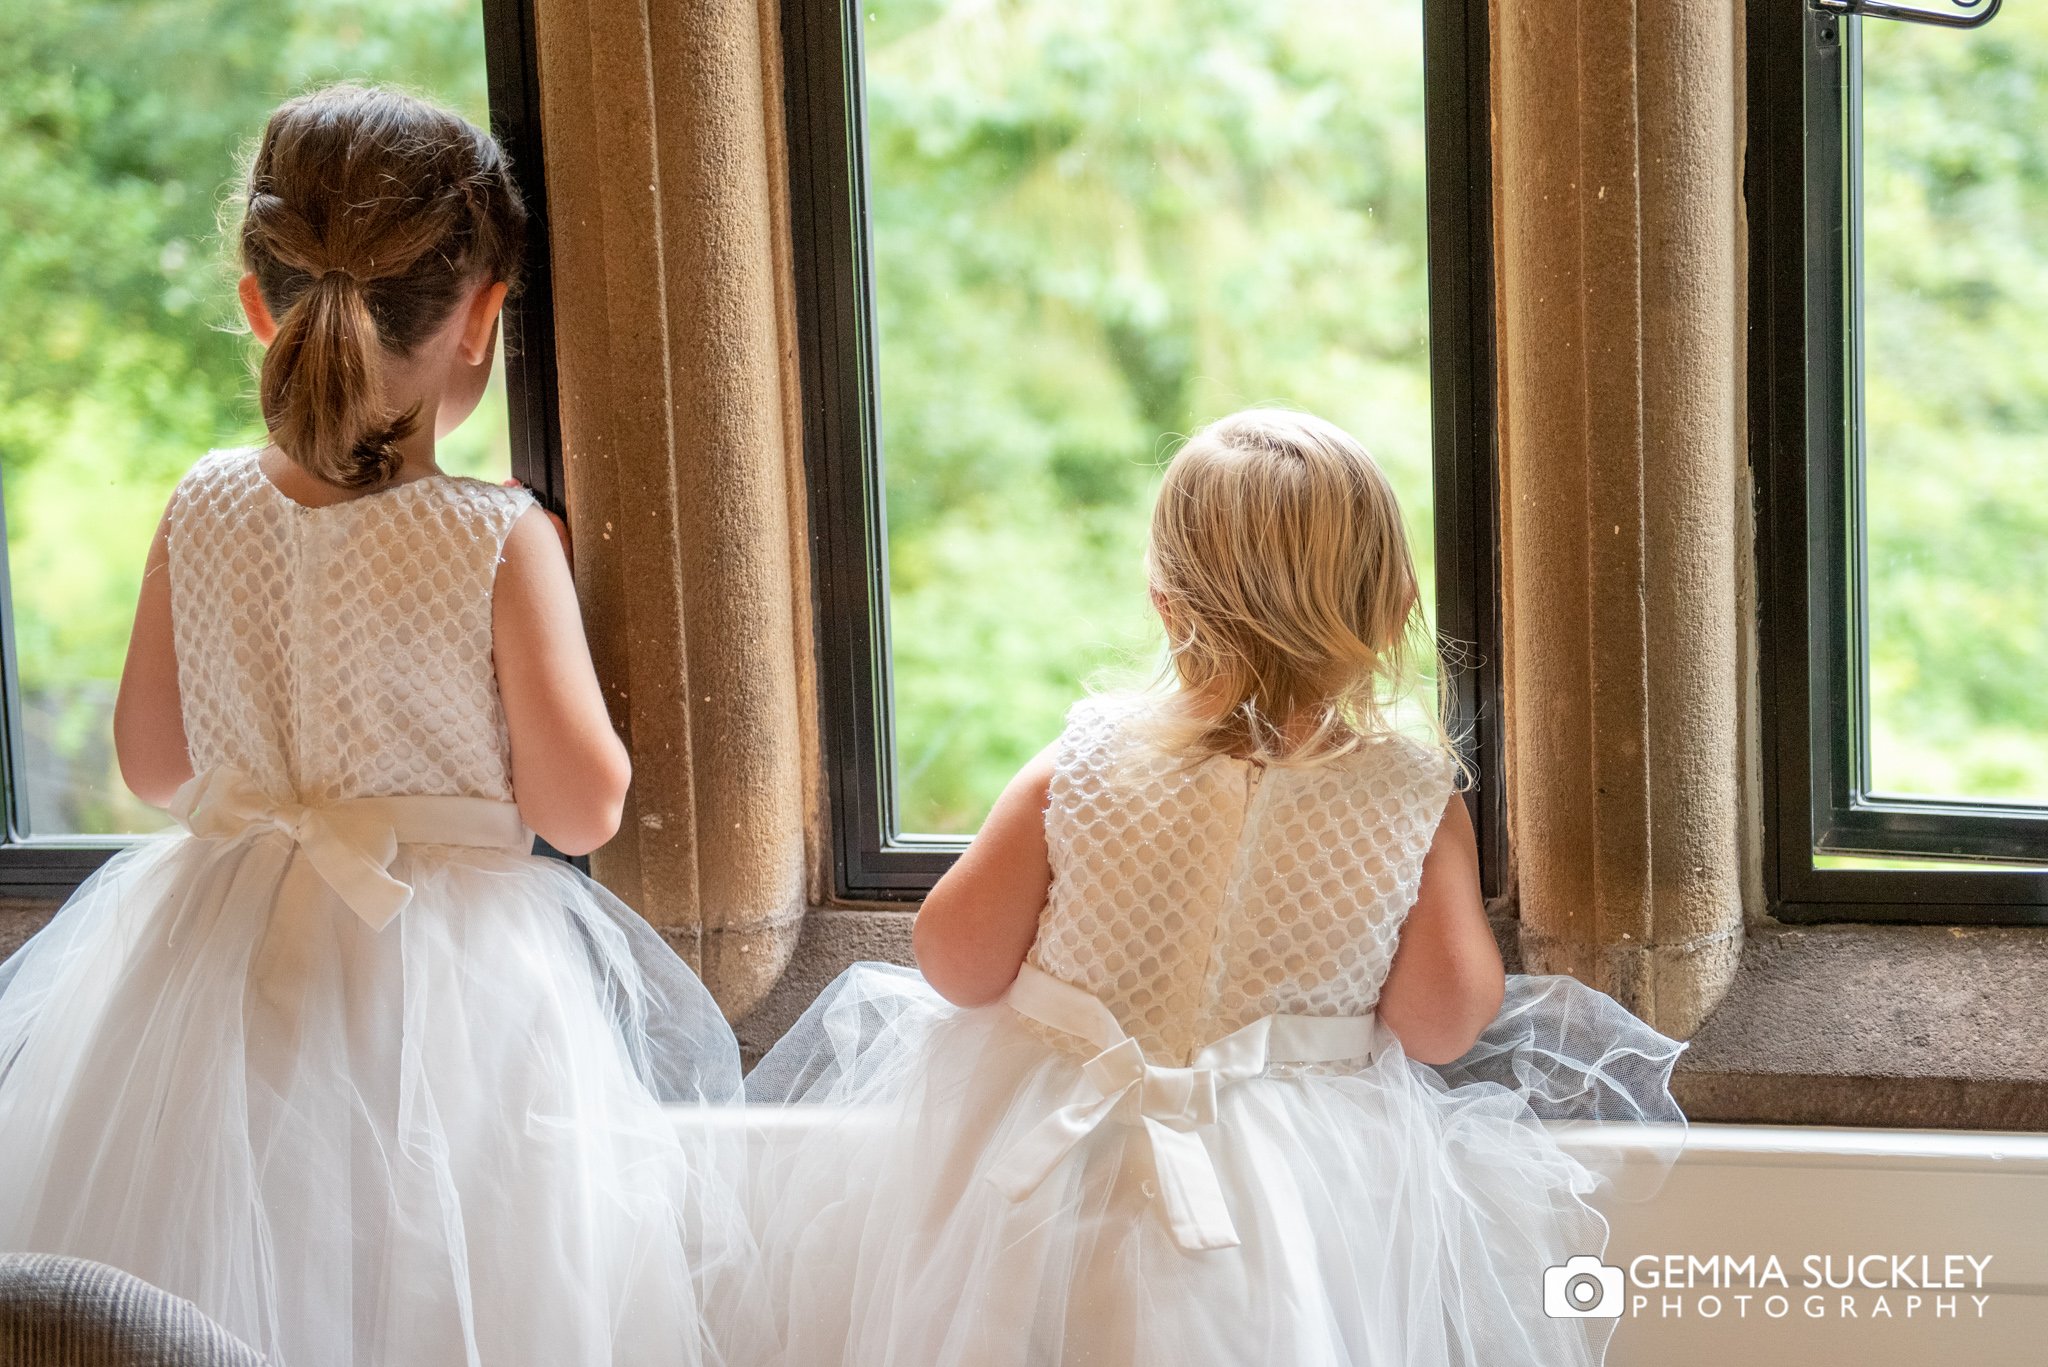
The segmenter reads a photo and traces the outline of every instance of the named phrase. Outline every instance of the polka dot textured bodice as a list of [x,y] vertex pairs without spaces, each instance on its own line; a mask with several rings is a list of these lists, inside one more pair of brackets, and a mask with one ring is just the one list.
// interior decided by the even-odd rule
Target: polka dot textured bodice
[[1158,752],[1134,732],[1142,703],[1129,698],[1093,698],[1076,705],[1058,746],[1046,822],[1053,881],[1030,958],[1036,967],[1097,994],[1155,1063],[1185,1065],[1200,1047],[1268,1014],[1361,1015],[1373,1009],[1392,959],[1400,926],[1417,895],[1423,859],[1455,782],[1452,760],[1408,739],[1390,737],[1320,766],[1267,766],[1222,756],[1188,767]]
[[211,453],[186,474],[168,511],[171,589],[183,717],[195,772],[225,764],[243,770],[273,795],[313,802],[384,795],[456,795],[511,799],[508,746],[493,664],[491,598],[505,539],[532,496],[468,478],[431,476],[327,507],[310,508],[290,500],[262,474],[255,449]]

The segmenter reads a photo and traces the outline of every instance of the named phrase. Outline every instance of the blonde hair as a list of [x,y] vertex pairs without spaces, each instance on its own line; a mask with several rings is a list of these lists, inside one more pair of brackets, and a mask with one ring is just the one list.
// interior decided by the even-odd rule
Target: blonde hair
[[1163,747],[1194,762],[1221,754],[1289,764],[1334,758],[1397,728],[1391,713],[1428,672],[1439,686],[1435,706],[1424,710],[1430,741],[1450,754],[1441,663],[1421,610],[1420,589],[1395,494],[1385,474],[1362,445],[1338,426],[1307,413],[1256,407],[1218,420],[1189,439],[1169,462],[1152,518],[1148,568],[1153,597],[1166,624],[1168,657],[1153,728]]

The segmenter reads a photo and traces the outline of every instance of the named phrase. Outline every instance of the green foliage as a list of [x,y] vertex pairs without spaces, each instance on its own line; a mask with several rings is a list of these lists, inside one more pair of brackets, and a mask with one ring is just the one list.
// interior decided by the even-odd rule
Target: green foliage
[[1888,791],[2048,802],[2048,664],[2048,141],[2048,9],[2011,5],[1984,31],[1963,34],[1874,22],[1864,24],[1867,497],[1873,781]]
[[1155,645],[1141,565],[1157,464],[1199,423],[1251,402],[1280,401],[1316,410],[1357,432],[1393,473],[1425,576],[1431,562],[1425,215],[1419,6],[1332,6],[1304,0],[1171,0],[918,3],[876,0],[865,25],[871,205],[876,261],[901,825],[920,832],[973,830],[1009,774],[1054,735],[1084,680],[1102,668],[1141,668]]
[[[1182,432],[1241,403],[1278,399],[1320,411],[1361,434],[1395,475],[1425,574],[1430,563],[1423,152],[1419,7],[1218,0],[891,2],[867,7],[866,65],[891,559],[900,819],[907,830],[972,830],[1009,772],[1057,730],[1061,710],[1092,670],[1146,657],[1152,640],[1140,565],[1153,466]],[[1974,36],[1871,22],[1866,30],[1870,661],[1875,778],[1889,789],[2040,801],[2048,792],[2048,533],[2048,229],[2048,12],[2023,6]]]
[[[864,20],[901,815],[906,830],[971,830],[1011,771],[1057,732],[1064,709],[1093,673],[1148,671],[1157,647],[1141,566],[1158,462],[1200,422],[1252,401],[1315,409],[1360,434],[1394,475],[1425,577],[1431,554],[1420,6],[1267,0],[872,0]],[[235,186],[237,158],[278,98],[342,75],[406,83],[481,118],[485,105],[480,17],[472,0],[55,0],[0,8],[0,457],[36,831],[111,831],[151,825],[114,778],[106,723],[143,550],[172,482],[207,447],[256,437],[246,340],[234,329],[232,252],[215,225]],[[1871,673],[1877,779],[1894,790],[2048,799],[2048,501],[2048,143],[2048,10],[2014,6],[1974,36],[1866,24]],[[505,417],[489,401],[443,455],[454,469],[503,471]]]

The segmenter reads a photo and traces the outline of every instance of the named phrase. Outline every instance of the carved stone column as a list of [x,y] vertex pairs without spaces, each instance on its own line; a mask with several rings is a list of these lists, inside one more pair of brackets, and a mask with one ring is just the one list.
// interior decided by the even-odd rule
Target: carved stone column
[[743,1014],[778,977],[793,948],[806,903],[806,585],[789,344],[788,261],[774,8],[748,0],[645,7],[636,0],[551,0],[537,9],[567,484],[580,585],[595,658],[635,764],[635,788],[622,834],[592,859],[596,873],[691,957],[729,1015]]
[[1525,959],[1532,970],[1571,972],[1613,993],[1665,1030],[1690,1034],[1728,985],[1739,953],[1743,916],[1739,831],[1742,765],[1738,513],[1742,496],[1739,11],[1728,0],[1497,0],[1495,15],[1506,664],[1513,829]]

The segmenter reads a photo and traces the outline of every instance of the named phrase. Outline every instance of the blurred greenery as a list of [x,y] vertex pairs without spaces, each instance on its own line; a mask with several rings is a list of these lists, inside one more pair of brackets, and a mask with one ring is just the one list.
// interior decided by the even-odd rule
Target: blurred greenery
[[2048,463],[2048,116],[2048,6],[2009,6],[1983,31],[1957,33],[1876,21],[1863,22],[1868,576],[1872,782],[1883,791],[2048,802]]
[[[239,160],[279,99],[343,76],[394,83],[443,100],[477,120],[487,117],[481,15],[472,0],[261,0],[62,3],[0,6],[0,319],[0,461],[27,768],[22,786],[30,835],[150,830],[164,819],[127,796],[113,763],[109,718],[143,557],[175,479],[207,448],[261,439],[250,377],[255,351],[238,327],[232,246],[216,226],[225,206],[230,234]],[[442,451],[444,467],[501,478],[507,463],[504,404],[488,400]]]
[[1084,680],[1104,669],[1139,671],[1157,646],[1141,572],[1145,525],[1161,459],[1201,422],[1253,402],[1283,402],[1319,411],[1364,439],[1396,480],[1424,576],[1432,565],[1420,5],[1331,5],[1312,0],[878,0],[863,7],[870,194],[879,316],[880,409],[887,495],[899,822],[906,831],[972,831],[1009,775],[1054,735]]
[[[873,227],[877,259],[901,826],[924,831],[972,830],[1009,773],[1057,730],[1062,708],[1093,670],[1144,656],[1152,636],[1139,565],[1153,464],[1181,432],[1245,402],[1276,399],[1321,411],[1361,435],[1394,474],[1425,575],[1430,556],[1419,7],[1282,0],[1032,0],[881,0],[865,7]],[[1871,747],[1875,784],[1893,791],[2048,801],[2048,461],[2048,42],[2048,9],[2020,7],[1976,35],[1866,22]]]
[[[1361,435],[1394,476],[1425,577],[1431,562],[1420,5],[1267,0],[873,0],[863,11],[901,827],[938,833],[972,829],[1011,772],[1052,736],[1083,681],[1107,669],[1142,673],[1157,648],[1141,576],[1144,527],[1159,462],[1182,433],[1247,402],[1286,402],[1319,411]],[[408,85],[483,117],[482,28],[473,0],[59,1],[0,10],[0,461],[26,735],[30,829],[39,834],[146,829],[157,819],[121,795],[106,724],[141,558],[170,484],[207,447],[255,438],[247,341],[234,330],[231,255],[215,226],[241,151],[281,96],[344,74]],[[1974,36],[1866,24],[1870,593],[1876,777],[1895,790],[2048,800],[2048,610],[2048,144],[2048,10],[2012,7]],[[443,458],[453,469],[503,473],[503,406],[486,403]]]

